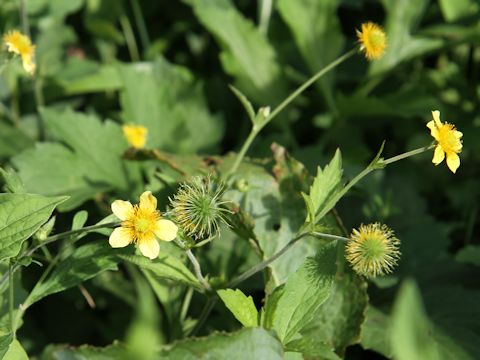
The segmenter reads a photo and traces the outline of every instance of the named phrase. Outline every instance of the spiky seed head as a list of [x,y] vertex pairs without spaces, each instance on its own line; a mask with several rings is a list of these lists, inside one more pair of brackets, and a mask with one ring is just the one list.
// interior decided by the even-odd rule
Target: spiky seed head
[[396,266],[401,254],[399,250],[400,241],[394,236],[394,232],[385,225],[378,223],[362,225],[357,229],[353,230],[349,241],[346,246],[346,257],[354,271],[361,275],[371,278],[393,272],[393,268]]
[[230,212],[226,206],[230,202],[222,199],[225,189],[224,184],[215,180],[210,176],[198,176],[193,178],[189,181],[181,184],[176,194],[170,200],[172,208],[172,214],[177,223],[184,234],[197,240],[201,240],[215,236],[219,231],[220,225],[222,222],[227,224],[226,215]]

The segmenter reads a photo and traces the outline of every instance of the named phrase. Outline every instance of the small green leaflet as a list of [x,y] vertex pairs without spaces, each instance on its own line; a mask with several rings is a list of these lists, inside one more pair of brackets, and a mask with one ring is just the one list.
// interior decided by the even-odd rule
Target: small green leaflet
[[251,296],[247,296],[240,290],[227,289],[216,291],[228,309],[232,312],[235,317],[243,326],[248,327],[254,327],[258,326],[258,312]]

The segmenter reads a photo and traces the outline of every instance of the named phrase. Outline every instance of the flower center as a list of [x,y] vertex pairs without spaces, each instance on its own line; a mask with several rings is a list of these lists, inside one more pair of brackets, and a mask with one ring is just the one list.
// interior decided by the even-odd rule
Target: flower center
[[136,231],[140,233],[144,233],[148,231],[150,229],[151,225],[151,223],[150,219],[144,218],[136,218],[134,222],[134,226]]
[[371,46],[375,48],[383,47],[385,42],[385,38],[384,34],[380,31],[373,31],[369,34],[368,39],[369,41]]
[[458,148],[460,144],[459,139],[455,135],[453,125],[449,124],[444,124],[438,128],[438,141],[445,152],[449,153],[450,152],[458,152]]
[[382,239],[378,237],[370,236],[363,242],[362,247],[364,251],[364,256],[369,259],[372,260],[377,260],[382,259],[386,252],[385,245],[385,241]]

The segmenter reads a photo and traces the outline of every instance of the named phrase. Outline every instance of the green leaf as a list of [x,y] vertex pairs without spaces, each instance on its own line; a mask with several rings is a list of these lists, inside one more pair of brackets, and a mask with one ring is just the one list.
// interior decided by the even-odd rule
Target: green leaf
[[189,2],[199,20],[215,37],[223,51],[220,58],[226,72],[236,79],[236,86],[249,97],[264,104],[275,104],[288,95],[286,91],[286,84],[281,73],[281,69],[276,59],[275,51],[266,38],[255,26],[251,21],[243,17],[239,11],[235,8],[230,0],[196,0]]
[[160,358],[165,359],[180,359],[184,360],[205,359],[228,359],[232,360],[259,359],[278,360],[283,359],[283,350],[281,345],[273,333],[261,328],[248,328],[232,333],[216,333],[207,337],[184,340],[164,347],[160,354]]
[[454,22],[464,17],[473,15],[478,14],[478,2],[470,0],[439,0],[440,8],[443,14],[445,19],[449,22]]
[[2,359],[5,360],[28,360],[29,358],[27,354],[18,340],[14,339],[10,344],[7,351],[3,357]]
[[336,354],[334,350],[331,346],[321,342],[317,339],[313,337],[302,335],[302,337],[291,341],[285,345],[285,349],[290,352],[298,352],[302,354],[303,358],[308,359],[336,360],[342,359]]
[[72,197],[60,210],[67,210],[72,209],[99,192],[112,188],[124,190],[132,186],[132,182],[139,180],[140,173],[137,164],[124,161],[121,157],[128,145],[122,134],[121,127],[110,121],[103,123],[95,116],[76,113],[69,109],[62,112],[45,108],[42,112],[48,135],[66,144],[70,148],[54,143],[39,143],[35,148],[27,150],[12,159],[14,164],[18,169],[27,191],[48,195],[68,194]]
[[30,147],[34,145],[34,141],[26,135],[20,130],[4,123],[0,121],[0,158],[6,158],[14,155],[25,149]]
[[420,294],[417,287],[413,281],[406,281],[402,286],[395,302],[392,317],[390,339],[393,353],[395,358],[401,360],[433,360],[440,359],[440,353],[437,344],[432,336],[432,326],[425,313]]
[[92,360],[112,360],[123,359],[126,353],[126,347],[122,344],[116,342],[103,348],[86,345],[83,345],[78,347],[74,347],[67,345],[48,345],[42,353],[42,359],[69,360],[85,359]]
[[118,256],[119,252],[126,252],[130,249],[112,249],[106,240],[91,242],[76,249],[71,256],[67,257],[56,266],[55,269],[45,281],[37,284],[32,291],[28,299],[23,305],[25,309],[46,296],[57,293],[80,284],[107,270],[117,270],[117,265],[119,261]]
[[2,178],[5,185],[4,188],[5,191],[11,193],[25,193],[25,187],[18,174],[13,168],[10,167],[5,170],[2,168],[0,168],[0,177]]
[[227,289],[225,290],[218,290],[217,292],[220,297],[229,310],[230,310],[235,317],[243,326],[248,327],[254,327],[258,326],[258,312],[251,296],[247,296],[240,290]]
[[[343,357],[347,346],[358,343],[360,339],[361,327],[365,319],[365,313],[368,302],[367,285],[365,281],[347,267],[342,274],[338,274],[335,281],[332,286],[331,294],[325,302],[318,308],[312,321],[301,330],[302,335],[315,340],[318,343],[329,344],[339,356]],[[344,261],[343,255],[341,260],[337,261]],[[344,267],[348,266],[345,262]]]
[[202,88],[203,84],[195,79],[188,69],[168,63],[165,59],[158,58],[153,64],[142,64],[142,66],[122,66],[118,68],[123,88],[120,95],[122,110],[122,120],[126,123],[133,123],[145,126],[148,130],[147,147],[154,148],[159,148],[177,153],[190,153],[216,145],[223,135],[223,124],[218,116],[211,114],[208,108],[207,101]]
[[387,71],[398,65],[403,61],[408,60],[439,48],[443,45],[443,40],[417,36],[413,35],[421,20],[424,14],[428,4],[429,0],[420,0],[413,2],[409,1],[383,0],[383,4],[387,14],[387,18],[385,28],[388,40],[388,45],[385,55],[381,58],[371,63],[369,72],[373,75]]
[[463,247],[456,255],[455,258],[458,262],[480,266],[480,246],[470,245]]
[[202,289],[201,285],[197,279],[185,265],[177,258],[167,253],[160,253],[159,257],[154,260],[150,260],[140,255],[118,255],[123,260],[132,263],[138,266],[143,270],[147,270],[155,277],[171,280],[175,282],[180,282],[189,286],[192,286],[198,289]]
[[26,194],[0,194],[0,260],[17,256],[20,251],[22,243],[31,236],[48,220],[56,206],[65,201],[68,197],[46,197],[38,195]]
[[319,307],[326,301],[330,294],[336,270],[336,244],[332,243],[324,246],[314,258],[307,258],[302,266],[293,274],[288,279],[283,290],[283,294],[278,302],[274,316],[273,323],[273,328],[277,333],[282,342],[286,344],[311,321]]
[[[299,193],[307,190],[308,174],[304,166],[289,156],[287,152],[279,147],[275,152],[276,163],[273,169],[246,162],[242,163],[231,181],[238,185],[224,195],[234,203],[241,204],[243,210],[250,214],[253,220],[254,231],[262,252],[262,259],[267,259],[277,252],[296,236],[297,230],[304,224],[306,215],[304,201]],[[270,280],[274,286],[285,282],[289,274],[294,273],[308,256],[313,256],[321,246],[320,242],[312,237],[306,237],[294,245],[289,251],[270,265]],[[221,171],[228,169],[233,158],[227,157],[221,164]]]
[[308,217],[308,221],[313,224],[318,223],[335,205],[334,199],[341,187],[342,173],[342,160],[340,150],[338,149],[330,162],[323,170],[319,167],[318,167],[316,176],[310,188],[310,191],[308,196],[304,194],[304,198],[307,205]]
[[390,330],[390,318],[378,309],[370,305],[368,307],[365,315],[366,317],[365,321],[362,327],[361,340],[361,344],[364,349],[374,350],[388,358],[392,358],[393,355],[391,349],[389,332]]

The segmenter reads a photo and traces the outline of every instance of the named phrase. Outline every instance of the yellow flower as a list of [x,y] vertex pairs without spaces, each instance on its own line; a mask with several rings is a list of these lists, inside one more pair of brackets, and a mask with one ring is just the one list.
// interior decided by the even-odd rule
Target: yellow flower
[[136,149],[140,149],[145,147],[147,135],[148,135],[148,130],[146,127],[139,125],[124,125],[122,128],[124,136],[125,136],[129,144]]
[[461,139],[463,135],[462,132],[456,130],[454,125],[447,123],[442,123],[440,120],[440,112],[437,110],[432,111],[433,120],[427,123],[427,127],[431,130],[431,134],[438,143],[435,148],[434,155],[432,161],[436,166],[444,160],[446,154],[446,161],[447,165],[454,174],[460,165],[460,159],[458,155],[461,151],[463,146]]
[[384,55],[387,44],[387,40],[386,35],[382,28],[378,25],[372,22],[368,22],[361,25],[362,30],[357,32],[358,41],[360,44],[360,50],[364,52],[367,59],[372,60],[379,59]]
[[35,46],[31,42],[29,37],[16,30],[15,31],[11,31],[5,34],[3,38],[4,41],[7,46],[7,51],[20,55],[22,59],[22,63],[24,68],[29,74],[33,75],[36,69],[36,65],[34,61],[34,54]]
[[156,209],[157,205],[157,200],[150,191],[145,191],[140,197],[140,204],[133,206],[129,201],[118,200],[114,201],[111,206],[113,213],[122,221],[121,226],[115,229],[110,236],[109,243],[114,248],[124,247],[132,243],[138,244],[141,254],[151,259],[158,257],[160,246],[156,238],[165,241],[173,241],[176,237],[178,228],[172,221],[161,218],[160,212]]
[[390,273],[396,264],[400,256],[398,248],[400,241],[394,235],[393,231],[386,226],[378,223],[366,225],[362,224],[358,230],[354,229],[352,232],[350,241],[346,244],[346,258],[350,263],[355,272],[366,277],[373,277]]

